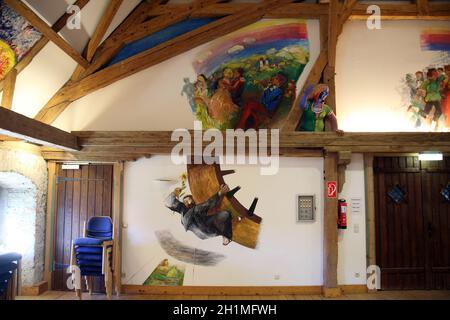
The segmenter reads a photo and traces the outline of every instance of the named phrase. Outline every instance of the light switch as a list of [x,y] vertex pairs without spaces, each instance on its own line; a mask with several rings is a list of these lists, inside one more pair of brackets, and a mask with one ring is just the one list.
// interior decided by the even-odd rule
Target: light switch
[[354,231],[354,233],[359,233],[359,224],[355,224],[353,225]]

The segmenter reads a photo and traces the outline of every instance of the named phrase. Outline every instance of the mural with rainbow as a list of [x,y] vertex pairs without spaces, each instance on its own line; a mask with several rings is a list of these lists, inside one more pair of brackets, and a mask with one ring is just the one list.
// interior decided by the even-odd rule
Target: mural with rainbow
[[450,29],[427,29],[422,32],[420,39],[421,49],[425,51],[437,51],[439,54],[439,61],[434,62],[423,68],[412,73],[407,74],[404,81],[409,95],[407,110],[412,124],[418,129],[428,131],[450,131]]
[[309,45],[306,21],[298,19],[265,19],[216,40],[196,55],[192,65],[198,77],[193,83],[190,78],[184,78],[184,84],[182,94],[186,96],[192,111],[202,123],[204,128],[215,128],[219,129],[238,128],[244,129],[277,127],[281,120],[286,117],[296,96],[296,84],[300,76],[309,60]]

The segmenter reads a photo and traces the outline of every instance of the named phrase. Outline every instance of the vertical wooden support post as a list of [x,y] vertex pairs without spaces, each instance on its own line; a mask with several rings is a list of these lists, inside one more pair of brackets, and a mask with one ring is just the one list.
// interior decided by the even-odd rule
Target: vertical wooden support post
[[324,219],[323,224],[324,228],[323,251],[323,295],[326,297],[337,297],[341,295],[341,291],[338,286],[337,275],[338,251],[338,237],[337,220],[338,200],[337,193],[335,198],[328,197],[327,182],[333,181],[338,182],[338,157],[337,153],[327,153],[324,158]]
[[328,85],[330,90],[329,95],[327,99],[327,103],[335,114],[336,112],[336,106],[335,83],[335,72],[336,50],[338,37],[339,27],[339,8],[337,0],[330,0],[329,8],[328,23],[328,63],[324,70],[323,77],[323,82]]
[[54,219],[54,206],[56,202],[56,188],[57,164],[54,162],[48,162],[47,166],[48,168],[48,176],[47,199],[46,221],[45,238],[45,251],[44,274],[44,279],[48,284],[48,288],[51,289],[52,287],[52,275],[51,277],[52,269],[51,265],[52,263],[52,257],[54,245],[53,241]]
[[375,227],[375,197],[374,182],[373,159],[374,159],[373,154],[364,154],[365,187],[366,201],[366,238],[367,266],[376,265],[376,240],[375,236],[376,232]]
[[113,226],[114,224],[113,237],[114,241],[113,256],[114,284],[116,295],[120,295],[121,291],[121,279],[122,271],[121,267],[122,261],[121,257],[122,213],[123,182],[123,178],[124,162],[119,162],[114,164],[113,179]]
[[7,109],[11,109],[12,107],[13,99],[15,88],[17,74],[17,70],[14,68],[9,71],[4,80],[3,89],[3,93],[1,102],[1,106]]

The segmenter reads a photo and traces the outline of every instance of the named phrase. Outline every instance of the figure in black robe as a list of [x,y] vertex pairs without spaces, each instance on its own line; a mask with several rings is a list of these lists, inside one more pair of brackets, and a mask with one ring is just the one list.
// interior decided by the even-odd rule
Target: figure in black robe
[[223,244],[227,245],[231,242],[232,236],[232,215],[227,211],[221,211],[209,216],[208,217],[208,212],[212,209],[218,206],[223,196],[229,191],[229,187],[226,185],[222,185],[218,193],[217,193],[205,202],[201,204],[196,204],[191,195],[188,195],[183,198],[183,202],[179,201],[178,197],[181,191],[179,188],[170,194],[166,200],[166,207],[181,214],[181,222],[186,231],[192,231],[195,235],[201,239],[206,239],[219,236],[223,236]]

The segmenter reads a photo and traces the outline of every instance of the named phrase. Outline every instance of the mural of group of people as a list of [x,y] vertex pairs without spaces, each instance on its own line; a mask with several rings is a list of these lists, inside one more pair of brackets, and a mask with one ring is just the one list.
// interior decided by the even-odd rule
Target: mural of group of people
[[419,70],[414,73],[407,74],[404,81],[406,85],[409,97],[409,103],[406,110],[411,114],[411,120],[416,128],[435,131],[446,131],[450,129],[450,29],[430,29],[422,32],[421,37],[421,46],[423,51],[437,51],[440,57],[439,62],[433,64],[422,70]]
[[9,71],[16,65],[42,36],[41,33],[31,26],[31,24],[0,0],[0,80],[4,78]]
[[410,90],[411,103],[408,107],[408,111],[412,113],[412,118],[416,128],[424,127],[437,131],[445,127],[450,128],[450,65],[446,65],[441,67],[431,67],[423,71],[418,71],[413,75],[409,73],[406,77],[406,82]]
[[184,78],[184,86],[181,94],[186,96],[193,112],[205,129],[212,128],[225,129],[238,128],[243,129],[272,127],[289,112],[296,95],[296,83],[309,59],[309,45],[307,35],[306,23],[301,20],[263,20],[217,40],[210,46],[199,54],[193,64],[197,77],[194,83],[188,78]]

